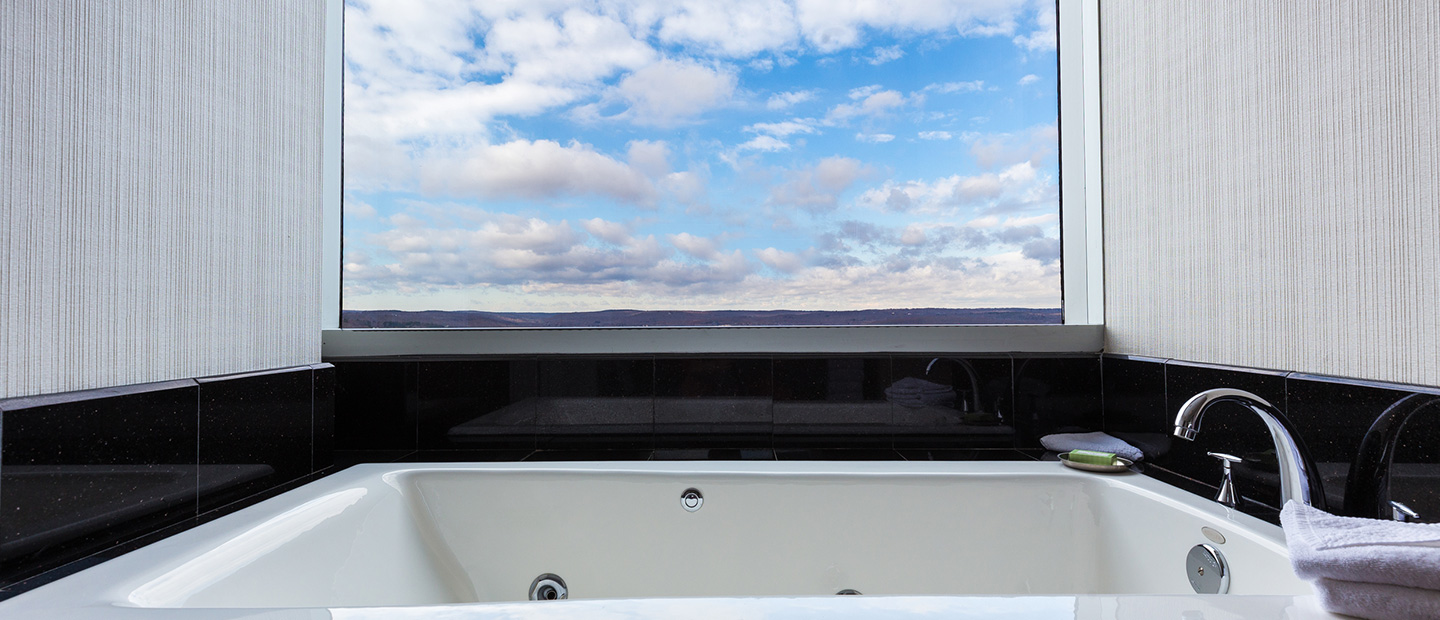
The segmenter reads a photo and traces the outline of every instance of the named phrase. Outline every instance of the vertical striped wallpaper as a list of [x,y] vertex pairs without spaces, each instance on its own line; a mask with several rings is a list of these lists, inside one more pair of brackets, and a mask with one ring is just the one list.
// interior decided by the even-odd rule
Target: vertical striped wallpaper
[[5,0],[0,11],[0,237],[0,398],[286,366],[318,361],[321,236],[320,180],[322,112],[323,2],[275,0],[219,2],[92,0]]
[[1440,2],[1399,0],[1104,0],[1101,7],[1107,351],[1440,386]]

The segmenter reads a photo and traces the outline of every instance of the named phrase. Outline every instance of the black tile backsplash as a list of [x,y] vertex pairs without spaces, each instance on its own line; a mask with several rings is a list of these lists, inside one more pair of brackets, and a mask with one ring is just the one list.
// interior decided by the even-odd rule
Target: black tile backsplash
[[0,400],[0,572],[0,599],[16,593],[21,582],[40,585],[48,574],[165,531],[192,526],[220,511],[210,509],[227,503],[226,511],[301,481],[329,465],[334,418],[334,369],[327,363],[263,373],[176,381]]
[[81,558],[116,541],[176,523],[196,515],[196,426],[197,388],[193,382],[173,381],[116,396],[100,391],[78,394],[71,400],[18,399],[3,402],[3,435],[0,440],[0,560],[0,585]]
[[884,393],[892,405],[895,446],[901,449],[995,448],[1012,448],[1018,445],[1014,407],[1013,375],[1014,361],[1008,356],[935,356],[893,357],[894,383]]
[[198,439],[200,512],[221,506],[311,473],[313,373],[308,367],[300,370],[286,370],[232,377],[198,379],[199,412]]
[[418,408],[417,375],[419,363],[408,361],[346,362],[336,364],[336,393],[335,448],[342,450],[387,449],[404,449],[413,450],[418,448],[416,418]]
[[892,444],[892,406],[886,399],[884,390],[891,385],[891,360],[883,357],[842,357],[838,358],[778,358],[773,361],[773,444],[775,448],[832,447],[889,449]]
[[[1205,415],[1194,442],[1172,437],[1175,416],[1184,402],[1205,389],[1227,387],[1248,391],[1271,403],[1293,423],[1319,471],[1329,511],[1344,514],[1347,475],[1363,437],[1376,417],[1397,401],[1415,392],[1435,393],[1435,389],[1275,371],[1225,367],[1151,358],[1108,356],[1103,358],[1105,415],[1105,430],[1145,450],[1150,464],[1145,473],[1207,497],[1215,496],[1222,466],[1205,452],[1224,452],[1246,459],[1234,467],[1234,481],[1243,499],[1241,510],[1276,523],[1282,500],[1269,430],[1256,414],[1232,403],[1217,403]],[[1440,407],[1432,415],[1417,414],[1399,436],[1390,488],[1391,498],[1415,508],[1426,522],[1440,522]]]
[[[401,371],[416,374],[406,401],[416,407],[415,413],[404,421],[416,420],[419,430],[403,429],[396,432],[418,434],[418,448],[428,450],[461,449],[533,449],[535,444],[536,404],[534,381],[536,363],[532,358],[509,361],[473,361],[417,362]],[[412,447],[398,442],[391,447]]]
[[648,449],[653,446],[655,427],[655,364],[653,359],[613,358],[558,358],[538,361],[538,395],[535,405],[537,447],[543,449],[586,448],[617,449]]

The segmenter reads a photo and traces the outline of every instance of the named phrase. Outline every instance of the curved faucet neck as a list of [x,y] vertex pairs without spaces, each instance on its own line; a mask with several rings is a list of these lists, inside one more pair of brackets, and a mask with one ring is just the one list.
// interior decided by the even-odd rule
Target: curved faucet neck
[[1197,436],[1205,412],[1213,405],[1220,402],[1234,402],[1258,415],[1264,422],[1275,446],[1280,476],[1282,501],[1294,500],[1324,510],[1326,501],[1318,472],[1295,428],[1282,412],[1261,397],[1247,391],[1228,388],[1218,388],[1200,392],[1185,402],[1176,415],[1174,435],[1183,439],[1192,440]]
[[1347,475],[1344,504],[1344,513],[1349,516],[1391,520],[1393,515],[1389,503],[1389,488],[1390,472],[1399,435],[1412,416],[1421,410],[1440,402],[1440,396],[1415,393],[1402,398],[1388,407],[1372,424],[1363,437],[1360,447]]

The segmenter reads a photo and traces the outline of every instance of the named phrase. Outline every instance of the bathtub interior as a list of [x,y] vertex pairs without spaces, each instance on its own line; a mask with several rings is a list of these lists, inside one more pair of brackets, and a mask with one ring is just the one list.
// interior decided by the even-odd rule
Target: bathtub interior
[[[832,595],[849,588],[867,595],[987,595],[1192,594],[1183,561],[1192,545],[1208,542],[1200,528],[1213,527],[1227,538],[1219,547],[1233,566],[1231,594],[1305,594],[1310,590],[1291,574],[1278,528],[1241,514],[1189,503],[1182,493],[1142,476],[1100,477],[1061,470],[1054,462],[976,472],[854,473],[613,470],[422,468],[376,474],[369,484],[342,485],[222,539],[220,544],[181,556],[143,578],[121,604],[144,607],[330,607],[422,605],[526,600],[532,580],[547,572],[563,577],[573,598],[609,598]],[[684,511],[680,494],[692,486],[704,494],[701,510]]]

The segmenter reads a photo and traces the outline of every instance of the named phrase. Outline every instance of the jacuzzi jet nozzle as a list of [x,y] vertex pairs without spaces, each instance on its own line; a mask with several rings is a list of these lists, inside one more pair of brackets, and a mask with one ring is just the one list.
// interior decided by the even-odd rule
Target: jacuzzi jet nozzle
[[529,600],[560,600],[568,598],[568,589],[563,579],[555,574],[545,573],[535,578],[529,589]]

